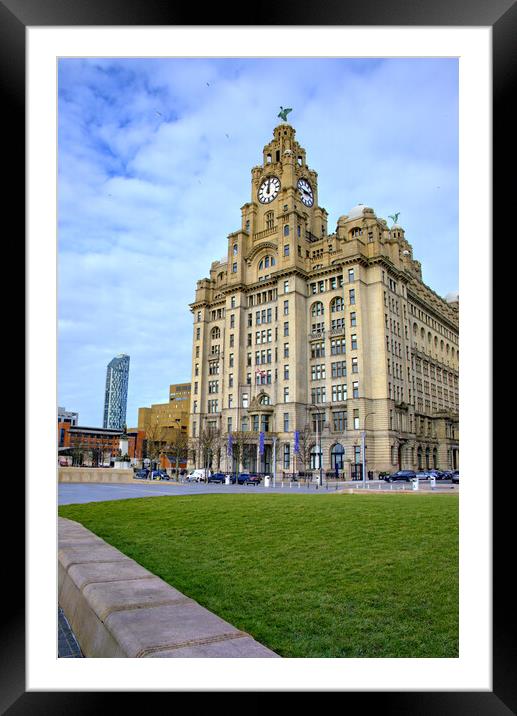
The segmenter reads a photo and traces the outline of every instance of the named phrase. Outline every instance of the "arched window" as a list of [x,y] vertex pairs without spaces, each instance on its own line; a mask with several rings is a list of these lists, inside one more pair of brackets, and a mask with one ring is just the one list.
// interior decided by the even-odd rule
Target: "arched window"
[[358,237],[358,236],[362,235],[362,229],[358,227],[354,228],[353,228],[350,233],[352,238]]
[[238,251],[238,246],[239,245],[235,244],[233,246],[233,255],[237,255]]
[[344,465],[344,461],[345,449],[341,444],[337,443],[332,447],[331,452],[331,468],[334,469],[343,470]]
[[284,225],[283,234],[284,236],[288,236],[289,234],[289,225]]
[[311,305],[311,314],[314,318],[314,316],[319,316],[324,314],[324,308],[323,303],[318,301]]
[[262,405],[270,405],[271,403],[271,401],[269,396],[265,394],[263,394],[260,398],[259,403]]
[[344,310],[344,301],[342,297],[336,297],[331,303],[331,312],[339,312]]
[[274,227],[274,212],[270,211],[265,214],[265,228],[268,229],[273,229]]
[[423,469],[423,464],[422,460],[423,458],[423,454],[422,447],[419,446],[417,451],[418,469],[421,470]]
[[276,262],[275,258],[272,256],[268,255],[259,261],[258,268],[259,271],[270,267],[275,266]]
[[322,453],[321,449],[316,445],[312,447],[310,454],[310,468],[313,470],[320,469],[322,466]]

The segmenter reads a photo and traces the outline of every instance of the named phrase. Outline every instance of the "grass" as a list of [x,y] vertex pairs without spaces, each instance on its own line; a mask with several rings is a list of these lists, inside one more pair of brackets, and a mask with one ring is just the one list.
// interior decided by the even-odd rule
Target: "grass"
[[452,495],[242,495],[236,494],[157,497],[61,506],[58,514],[79,522],[168,583],[284,657],[458,657],[458,498]]

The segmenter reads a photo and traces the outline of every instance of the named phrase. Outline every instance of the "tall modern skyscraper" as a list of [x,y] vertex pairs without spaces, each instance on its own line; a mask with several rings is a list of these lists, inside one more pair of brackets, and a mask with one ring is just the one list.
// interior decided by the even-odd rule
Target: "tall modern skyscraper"
[[124,354],[119,354],[111,360],[107,367],[104,410],[103,427],[110,429],[122,429],[126,422],[127,398],[130,356]]

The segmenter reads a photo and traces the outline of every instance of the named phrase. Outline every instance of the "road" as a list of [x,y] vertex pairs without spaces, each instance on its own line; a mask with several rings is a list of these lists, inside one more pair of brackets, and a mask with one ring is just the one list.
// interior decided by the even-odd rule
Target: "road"
[[[60,483],[58,493],[58,505],[77,504],[92,502],[143,497],[180,495],[233,493],[240,494],[258,493],[291,494],[328,494],[344,489],[365,489],[365,491],[396,491],[411,488],[405,482],[389,484],[383,481],[374,480],[366,482],[366,487],[362,488],[362,483],[353,481],[324,483],[323,487],[318,487],[316,483],[307,484],[302,482],[285,482],[277,481],[275,488],[262,486],[207,484],[199,483],[185,484],[163,481],[158,481],[154,483],[136,482],[132,484],[66,483]],[[458,486],[445,481],[437,481],[434,492],[442,492],[458,491]],[[431,492],[431,484],[421,480],[418,492]]]

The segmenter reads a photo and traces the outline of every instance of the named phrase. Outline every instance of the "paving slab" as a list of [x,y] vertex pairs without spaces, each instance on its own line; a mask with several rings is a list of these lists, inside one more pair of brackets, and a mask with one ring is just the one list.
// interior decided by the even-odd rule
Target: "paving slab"
[[58,558],[64,568],[67,570],[73,565],[91,562],[115,562],[127,560],[128,558],[113,547],[107,544],[87,543],[63,547],[58,549]]
[[241,636],[240,638],[228,639],[222,641],[206,643],[199,643],[189,646],[182,646],[172,649],[158,651],[144,655],[147,658],[281,658],[280,656],[256,641],[251,636]]
[[193,602],[189,598],[157,577],[148,574],[146,578],[139,578],[126,581],[112,581],[100,583],[90,583],[83,587],[83,593],[89,604],[100,620],[105,621],[111,613],[126,610],[131,610],[175,604]]
[[117,638],[128,657],[141,657],[155,651],[192,645],[199,641],[206,642],[238,638],[245,634],[195,602],[181,603],[172,605],[160,606],[143,609],[117,612],[109,615],[105,623],[109,630],[117,633]]

